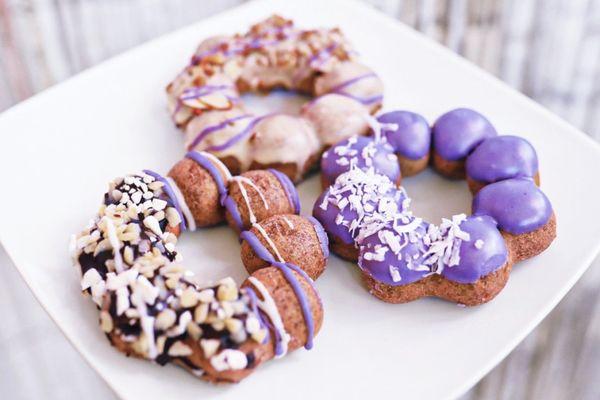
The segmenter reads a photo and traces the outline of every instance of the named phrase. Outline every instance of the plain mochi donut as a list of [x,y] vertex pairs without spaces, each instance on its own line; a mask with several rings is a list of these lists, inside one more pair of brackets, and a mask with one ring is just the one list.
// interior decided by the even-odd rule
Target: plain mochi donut
[[[146,359],[161,365],[172,363],[209,382],[239,382],[267,360],[280,357],[302,346],[310,349],[323,321],[323,306],[313,281],[325,268],[328,255],[326,238],[317,220],[298,216],[299,204],[296,189],[286,175],[276,171],[248,171],[249,178],[232,176],[224,164],[212,154],[192,151],[174,166],[166,177],[149,170],[112,180],[97,215],[79,235],[73,237],[71,247],[73,262],[81,274],[81,290],[91,297],[100,312],[100,326],[113,346],[126,355]],[[244,258],[250,274],[240,287],[229,277],[214,283],[200,284],[191,272],[183,267],[181,254],[176,249],[178,237],[182,232],[223,222],[231,187],[243,187],[243,182],[254,180],[248,187],[260,187],[261,195],[270,200],[270,211],[251,218],[254,231],[268,230],[267,243],[277,243],[277,260],[255,247],[266,262],[253,263]],[[271,221],[275,218],[284,218],[292,226],[278,237]],[[304,253],[303,260],[295,251],[287,242],[296,244]]]
[[[368,67],[358,62],[355,52],[339,29],[298,29],[291,20],[275,15],[251,27],[246,33],[208,38],[201,43],[187,66],[167,87],[168,108],[175,124],[185,132],[185,145],[187,150],[206,151],[216,156],[236,175],[255,169],[278,169],[295,182],[303,178],[315,165],[324,150],[341,139],[369,132],[366,118],[380,108],[383,100],[383,85],[381,79]],[[279,114],[255,115],[244,108],[241,94],[250,91],[267,92],[277,87],[313,96],[312,100],[304,106],[299,116]]]
[[[429,295],[470,306],[484,303],[494,298],[506,284],[514,263],[534,257],[549,247],[556,236],[556,216],[549,200],[539,187],[539,170],[537,154],[530,142],[517,136],[497,136],[496,130],[484,116],[471,109],[455,109],[440,116],[430,129],[424,117],[409,111],[390,111],[370,120],[371,136],[346,139],[332,146],[321,159],[324,190],[314,205],[313,214],[323,225],[334,253],[345,259],[358,262],[365,285],[371,294],[386,302],[404,303]],[[413,175],[423,170],[431,159],[434,168],[443,175],[454,179],[466,177],[473,196],[471,216],[461,214],[442,219],[440,225],[427,222],[410,211],[410,200],[403,188],[395,186],[393,181],[397,175],[390,159],[382,159],[383,147],[396,154],[396,163],[404,177]]]

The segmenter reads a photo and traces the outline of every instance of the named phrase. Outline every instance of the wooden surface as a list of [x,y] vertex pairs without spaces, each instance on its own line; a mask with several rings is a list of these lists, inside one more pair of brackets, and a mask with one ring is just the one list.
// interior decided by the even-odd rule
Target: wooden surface
[[[476,63],[563,117],[600,141],[600,0],[370,0],[374,6],[412,26]],[[0,111],[107,58],[147,40],[240,3],[232,0],[0,0]],[[582,279],[561,303],[517,349],[463,398],[472,399],[600,399],[600,259],[597,259]],[[0,313],[4,318],[0,332],[0,387],[3,399],[64,399],[68,398],[111,399],[114,395],[71,346],[37,303],[0,248]]]

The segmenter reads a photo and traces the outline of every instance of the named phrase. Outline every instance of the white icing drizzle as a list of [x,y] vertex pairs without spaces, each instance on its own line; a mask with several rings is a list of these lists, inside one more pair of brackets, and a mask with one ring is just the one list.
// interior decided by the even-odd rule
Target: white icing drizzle
[[207,152],[201,151],[202,152],[198,152],[210,160],[220,171],[225,177],[224,179],[225,183],[232,179],[232,175],[229,170],[217,157],[212,154]]
[[108,238],[110,244],[113,249],[115,268],[118,273],[123,272],[123,262],[122,257],[120,253],[120,242],[117,235],[113,222],[110,217],[104,216],[102,219],[105,225]]
[[197,227],[193,215],[190,210],[181,191],[175,181],[170,177],[165,177],[172,189],[177,201],[186,220],[189,231],[195,231]]
[[230,179],[234,180],[237,183],[240,189],[243,198],[246,204],[249,213],[249,217],[251,224],[255,224],[257,221],[256,217],[252,209],[249,197],[247,192],[242,182],[246,183],[254,189],[259,195],[267,211],[269,208],[268,204],[261,190],[249,179],[241,176],[237,176]]
[[290,229],[294,229],[294,225],[293,224],[288,218],[284,216],[283,218],[286,223]]
[[258,223],[257,223],[252,226],[257,229],[261,235],[269,245],[270,246],[280,262],[285,262],[285,261],[278,250],[275,244],[268,235],[267,233],[262,226]]
[[288,344],[291,338],[285,329],[281,316],[274,301],[266,287],[259,280],[251,276],[248,279],[263,297],[263,300],[257,299],[257,305],[269,318],[274,328],[278,333],[280,338],[280,342],[282,349],[282,354],[274,356],[278,358],[284,357],[288,349]]

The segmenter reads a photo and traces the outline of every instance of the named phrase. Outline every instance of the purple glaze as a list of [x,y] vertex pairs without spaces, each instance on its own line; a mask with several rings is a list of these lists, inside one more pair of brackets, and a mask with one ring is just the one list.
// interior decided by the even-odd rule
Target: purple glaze
[[280,182],[284,190],[289,202],[292,206],[295,214],[299,214],[301,209],[298,193],[295,187],[289,177],[283,173],[277,170],[273,169],[268,169]]
[[300,305],[306,325],[308,333],[305,348],[310,350],[313,346],[314,328],[314,323],[308,299],[300,284],[292,272],[295,271],[299,274],[312,286],[314,293],[317,293],[312,279],[300,268],[294,264],[278,262],[259,240],[253,232],[249,231],[244,231],[240,236],[242,240],[246,241],[254,251],[258,257],[267,262],[281,271],[286,279],[292,287]]
[[200,132],[197,135],[188,147],[188,150],[192,150],[195,147],[208,135],[212,133],[216,132],[225,128],[230,124],[239,120],[243,119],[252,118],[253,116],[249,114],[242,115],[227,119],[217,124],[209,126],[205,128]]
[[552,207],[548,199],[532,180],[527,178],[515,178],[501,181],[487,185],[477,193],[473,200],[472,207],[473,215],[488,215],[496,221],[501,230],[514,234],[521,234],[531,232],[545,225],[549,220],[553,212]]
[[[393,183],[385,176],[376,174],[372,171],[362,171],[358,169],[354,169],[337,177],[335,183],[322,193],[313,207],[313,215],[321,224],[331,239],[335,239],[347,244],[354,244],[356,239],[359,235],[362,224],[373,219],[384,221],[393,216],[397,211],[402,209],[406,197],[403,191],[397,189]],[[343,205],[352,196],[358,199],[359,206],[348,203]],[[385,212],[381,209],[385,202]],[[350,176],[356,176],[349,179],[345,179]],[[367,174],[369,178],[363,179]],[[370,211],[365,211],[366,207]]]
[[189,151],[185,157],[190,159],[196,162],[202,167],[207,170],[214,180],[217,186],[218,191],[220,196],[220,203],[222,207],[224,204],[225,198],[227,194],[227,189],[221,173],[211,160],[204,156],[201,152],[195,151]]
[[329,258],[329,243],[327,235],[322,225],[315,218],[311,216],[305,217],[313,224],[324,258]]
[[346,139],[339,142],[324,153],[321,159],[321,172],[328,182],[333,183],[338,176],[350,170],[351,166],[354,165],[361,169],[374,168],[375,172],[386,176],[393,182],[398,182],[401,175],[398,160],[394,154],[393,149],[390,145],[382,141],[378,142],[372,137],[358,136]]
[[431,146],[431,130],[426,119],[419,114],[407,111],[392,111],[378,116],[377,121],[384,124],[395,124],[398,128],[383,127],[382,133],[389,143],[400,156],[413,160],[417,160],[423,158],[429,153]]
[[[377,281],[393,286],[405,285],[412,283],[421,279],[430,273],[430,267],[420,268],[416,267],[423,264],[427,247],[423,242],[422,236],[425,234],[428,224],[423,221],[414,233],[420,236],[417,240],[411,242],[407,237],[403,237],[400,243],[404,246],[400,251],[400,260],[398,255],[389,250],[385,254],[382,260],[374,259],[367,259],[367,253],[372,253],[376,251],[377,246],[385,246],[382,237],[386,232],[395,233],[391,227],[382,230],[378,233],[366,237],[361,244],[360,249],[360,255],[358,265],[362,270]],[[390,266],[396,269],[401,279],[394,281],[390,271]]]
[[442,272],[442,276],[449,280],[463,284],[472,283],[504,266],[508,259],[508,251],[504,240],[498,229],[495,221],[491,218],[487,216],[470,216],[460,224],[460,228],[470,236],[470,240],[461,242],[459,254],[460,258],[458,265],[449,266],[445,266]]
[[159,174],[153,171],[145,169],[147,170],[143,170],[144,173],[153,177],[164,184],[163,188],[165,192],[170,199],[172,203],[180,217],[181,221],[181,226],[182,230],[187,230],[187,226],[185,220],[185,218],[181,210],[181,208],[173,190],[170,185],[168,180]]
[[464,158],[480,143],[487,138],[497,136],[496,130],[484,116],[473,110],[465,108],[460,108],[449,111],[438,118],[432,127],[433,147],[439,156],[448,161],[456,161]]
[[512,178],[525,177],[533,178],[538,173],[538,161],[536,152],[532,145],[525,139],[515,136],[497,136],[485,140],[479,145],[475,149],[467,158],[466,165],[466,170],[467,174],[470,178],[483,183],[490,183]]

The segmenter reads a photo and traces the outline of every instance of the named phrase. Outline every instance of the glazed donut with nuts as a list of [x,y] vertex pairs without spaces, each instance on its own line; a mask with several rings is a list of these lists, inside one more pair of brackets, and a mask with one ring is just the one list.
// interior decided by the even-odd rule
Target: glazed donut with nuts
[[[540,181],[537,154],[529,142],[517,136],[498,136],[488,119],[474,110],[457,108],[443,115],[430,128],[423,116],[407,111],[393,111],[377,117],[370,137],[354,137],[340,142],[324,153],[321,162],[324,191],[315,204],[313,214],[322,224],[329,237],[332,250],[341,257],[359,264],[366,287],[375,296],[390,303],[403,303],[427,296],[435,296],[466,305],[478,305],[493,299],[506,284],[514,263],[534,257],[548,248],[556,236],[556,218],[551,203],[538,186]],[[453,179],[466,177],[473,196],[471,217],[462,214],[443,219],[440,225],[428,223],[410,212],[410,201],[403,188],[399,187],[400,177],[414,175],[426,168],[430,160],[438,173]]]
[[[239,382],[267,360],[280,357],[303,346],[310,350],[322,324],[323,306],[313,282],[325,269],[328,253],[327,238],[318,222],[313,219],[300,216],[296,190],[287,177],[276,171],[248,171],[245,176],[234,177],[218,159],[209,153],[190,152],[164,176],[149,170],[115,179],[110,184],[98,214],[80,234],[72,238],[71,249],[74,263],[81,273],[81,289],[90,296],[100,312],[100,326],[113,346],[125,354],[149,360],[161,365],[171,363],[179,365],[198,377],[211,382]],[[241,233],[241,238],[252,245],[242,247],[242,259],[250,275],[239,288],[231,278],[225,278],[216,283],[202,285],[182,263],[182,258],[176,247],[178,236],[184,231],[217,224],[236,211],[247,224],[234,226],[239,230],[250,229]]]
[[[369,132],[367,118],[381,107],[383,99],[383,86],[379,77],[369,68],[358,62],[355,53],[339,29],[299,29],[289,20],[275,15],[253,26],[244,34],[211,37],[201,43],[187,66],[167,87],[169,110],[176,125],[185,131],[185,149],[210,152],[219,158],[235,176],[249,170],[273,168],[282,172],[295,182],[316,166],[322,151],[340,140]],[[312,100],[304,105],[299,116],[276,113],[264,115],[255,115],[245,109],[240,95],[249,91],[267,92],[277,87],[313,96]]]

